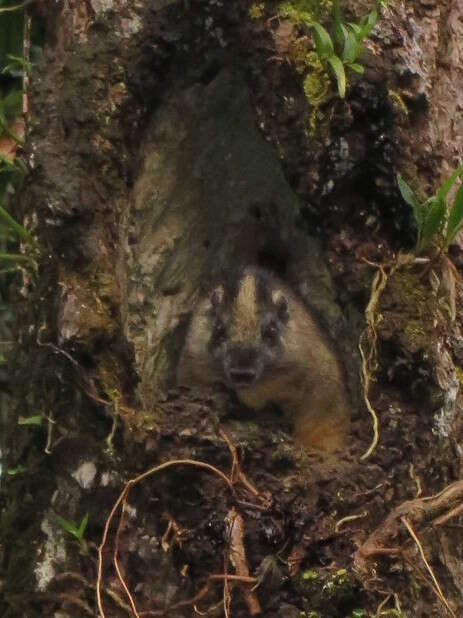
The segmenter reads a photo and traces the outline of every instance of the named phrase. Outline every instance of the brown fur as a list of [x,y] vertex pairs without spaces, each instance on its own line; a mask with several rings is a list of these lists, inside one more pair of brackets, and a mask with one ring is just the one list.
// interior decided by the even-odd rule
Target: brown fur
[[251,274],[246,274],[243,279],[233,309],[232,328],[230,337],[235,343],[258,342],[260,338],[260,334],[257,311],[257,292],[255,279]]
[[[296,439],[306,448],[330,452],[341,449],[346,444],[350,417],[350,406],[342,370],[338,359],[320,328],[300,300],[278,280],[271,278],[272,283],[277,289],[272,291],[273,300],[282,295],[288,300],[290,317],[283,338],[284,352],[277,366],[264,373],[257,382],[248,387],[237,389],[237,395],[248,407],[259,410],[269,401],[279,405],[294,424]],[[205,300],[200,303],[192,318],[179,367],[179,379],[184,383],[210,383],[222,379],[221,373],[208,352],[208,343],[211,335],[210,312],[210,300]],[[258,331],[256,286],[250,273],[243,278],[233,309],[237,314],[233,320],[233,328],[240,331],[233,336],[234,342],[260,341],[260,335]]]

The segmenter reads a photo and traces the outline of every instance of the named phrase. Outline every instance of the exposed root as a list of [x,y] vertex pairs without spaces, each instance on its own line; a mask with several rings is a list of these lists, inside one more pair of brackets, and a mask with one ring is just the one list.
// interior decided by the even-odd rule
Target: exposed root
[[432,580],[435,588],[435,591],[439,599],[449,612],[452,618],[456,618],[455,614],[449,605],[448,602],[442,592],[441,588],[435,575],[429,563],[426,558],[422,545],[417,536],[412,526],[408,521],[406,517],[402,517],[401,520],[406,527],[417,546],[419,550],[421,557]]
[[381,318],[378,314],[377,308],[380,297],[386,286],[388,278],[384,269],[381,265],[376,265],[377,270],[372,283],[369,301],[365,311],[366,327],[359,340],[358,347],[361,358],[361,378],[364,402],[372,418],[373,426],[373,439],[367,451],[361,456],[361,460],[367,459],[373,452],[376,447],[379,440],[378,419],[370,400],[370,390],[372,381],[377,368],[377,333],[376,328]]
[[[90,582],[79,573],[69,571],[57,574],[54,578],[54,583],[59,583],[68,580],[73,580],[78,583],[82,587],[90,590],[94,593],[95,589],[95,584]],[[132,615],[131,607],[124,602],[117,594],[115,591],[105,588],[103,592],[112,598],[116,605],[123,610],[129,615]]]
[[[385,548],[390,547],[390,541],[398,538],[403,517],[417,525],[430,521],[435,528],[445,524],[450,518],[455,516],[463,510],[463,481],[457,481],[434,496],[419,498],[405,502],[391,512],[381,526],[374,531],[357,551],[354,559],[356,566],[361,570],[365,570],[367,560],[375,555],[383,553]],[[442,511],[446,512],[440,515]]]
[[[96,588],[97,602],[100,618],[106,618],[103,606],[102,595],[103,555],[107,542],[110,528],[117,511],[121,509],[120,517],[115,535],[113,558],[113,563],[120,583],[130,605],[130,611],[134,617],[164,615],[164,610],[153,610],[141,612],[137,610],[136,604],[127,584],[119,563],[119,541],[124,522],[124,515],[126,508],[129,491],[135,485],[168,468],[181,465],[194,467],[206,470],[218,476],[234,494],[234,488],[235,482],[239,482],[245,489],[255,497],[259,497],[259,492],[247,478],[241,470],[235,448],[221,429],[220,434],[229,448],[232,458],[232,463],[229,477],[215,467],[205,462],[190,459],[172,460],[154,467],[128,481],[115,503],[106,521],[102,538],[98,551],[98,563]],[[228,527],[230,543],[229,550],[224,566],[225,574],[221,575],[210,575],[205,586],[191,599],[179,602],[171,606],[172,610],[188,606],[193,607],[195,612],[200,613],[195,607],[208,593],[212,582],[223,581],[224,585],[223,604],[226,618],[229,616],[230,596],[229,581],[239,582],[243,584],[257,584],[257,579],[249,576],[249,570],[246,560],[243,539],[243,519],[233,508],[229,515]],[[261,613],[260,605],[254,593],[247,585],[243,593],[251,617]],[[166,544],[172,531],[175,536],[182,534],[171,517],[163,540]],[[227,574],[228,557],[235,568],[236,575]]]
[[367,260],[363,261],[377,269],[372,282],[369,302],[365,310],[366,327],[359,339],[358,347],[361,358],[361,378],[364,402],[372,418],[373,424],[373,438],[368,450],[360,457],[362,461],[370,457],[377,445],[379,438],[378,418],[370,400],[370,389],[378,366],[377,355],[377,327],[383,317],[378,312],[379,301],[387,283],[387,281],[400,267],[415,263],[420,259],[410,254],[399,254],[392,262],[384,266]]
[[[401,608],[401,607],[398,595],[395,593],[386,593],[386,598],[379,604],[375,613],[374,618],[385,618],[388,616],[391,618],[397,617],[397,615],[402,616],[406,618],[406,616]],[[384,609],[385,607],[392,598],[394,599],[394,608],[390,609]]]
[[230,489],[234,489],[231,481],[219,470],[208,463],[189,459],[182,460],[172,460],[156,466],[128,481],[112,509],[106,522],[101,543],[98,550],[97,597],[97,603],[101,618],[107,618],[103,608],[101,591],[102,585],[102,575],[103,553],[106,544],[110,526],[119,507],[121,506],[122,512],[116,535],[116,544],[113,558],[117,574],[135,616],[139,618],[140,614],[138,613],[134,602],[121,571],[118,562],[118,548],[117,541],[122,525],[123,519],[122,515],[124,511],[130,489],[135,485],[155,474],[170,467],[181,465],[191,466],[204,469],[214,473],[222,479]]
[[62,602],[65,605],[72,605],[77,607],[86,615],[90,616],[94,616],[94,613],[87,603],[78,597],[70,593],[62,593],[48,592],[42,595],[44,598],[48,598],[53,600]]
[[161,546],[165,552],[169,551],[171,539],[180,547],[182,546],[182,540],[184,536],[187,532],[187,530],[181,528],[181,527],[175,520],[172,516],[168,515],[169,520],[167,528],[161,539]]
[[457,481],[433,496],[418,498],[403,503],[391,512],[381,526],[374,531],[357,551],[354,557],[354,564],[359,571],[367,571],[367,561],[373,557],[382,555],[395,556],[400,556],[409,563],[412,567],[416,568],[413,562],[407,559],[405,548],[400,545],[391,547],[391,541],[398,542],[403,525],[405,527],[419,549],[420,554],[432,581],[432,588],[452,617],[457,618],[449,605],[425,556],[423,548],[412,525],[418,526],[426,524],[435,528],[445,525],[449,520],[463,512],[463,481]]
[[259,497],[259,492],[254,486],[247,478],[242,471],[240,467],[236,448],[231,442],[224,430],[220,428],[219,433],[220,437],[224,440],[228,447],[230,451],[232,459],[232,465],[230,473],[230,479],[233,484],[235,482],[235,478],[255,497]]

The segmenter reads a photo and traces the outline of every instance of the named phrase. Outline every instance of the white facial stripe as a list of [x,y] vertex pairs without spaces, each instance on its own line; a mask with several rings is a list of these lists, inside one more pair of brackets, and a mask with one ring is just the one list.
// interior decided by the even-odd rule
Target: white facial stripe
[[283,294],[281,290],[274,290],[272,293],[272,302],[277,306],[283,297]]
[[241,280],[239,290],[233,307],[230,336],[232,341],[237,342],[257,342],[260,338],[260,332],[258,316],[257,291],[256,280],[252,275],[247,275]]

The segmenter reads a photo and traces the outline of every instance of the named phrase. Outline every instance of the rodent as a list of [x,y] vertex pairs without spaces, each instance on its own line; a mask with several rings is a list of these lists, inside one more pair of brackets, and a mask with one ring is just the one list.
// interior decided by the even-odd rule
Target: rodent
[[234,389],[239,399],[251,409],[262,409],[268,401],[277,404],[294,424],[295,437],[306,449],[332,452],[345,446],[349,427],[350,404],[341,363],[329,340],[307,308],[283,282],[264,269],[250,266],[245,268],[229,281],[214,288],[210,294],[199,303],[192,316],[178,368],[178,383],[210,384],[219,381]]

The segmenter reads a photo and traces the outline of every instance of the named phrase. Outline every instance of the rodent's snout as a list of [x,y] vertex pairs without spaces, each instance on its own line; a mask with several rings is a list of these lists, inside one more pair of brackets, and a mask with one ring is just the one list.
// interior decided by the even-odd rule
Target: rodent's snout
[[255,383],[262,373],[258,356],[255,350],[234,350],[229,353],[225,359],[224,368],[227,379],[233,388],[244,387],[248,387]]
[[256,379],[257,374],[255,370],[251,369],[231,369],[229,372],[230,381],[232,382],[234,386],[248,386],[252,384]]

